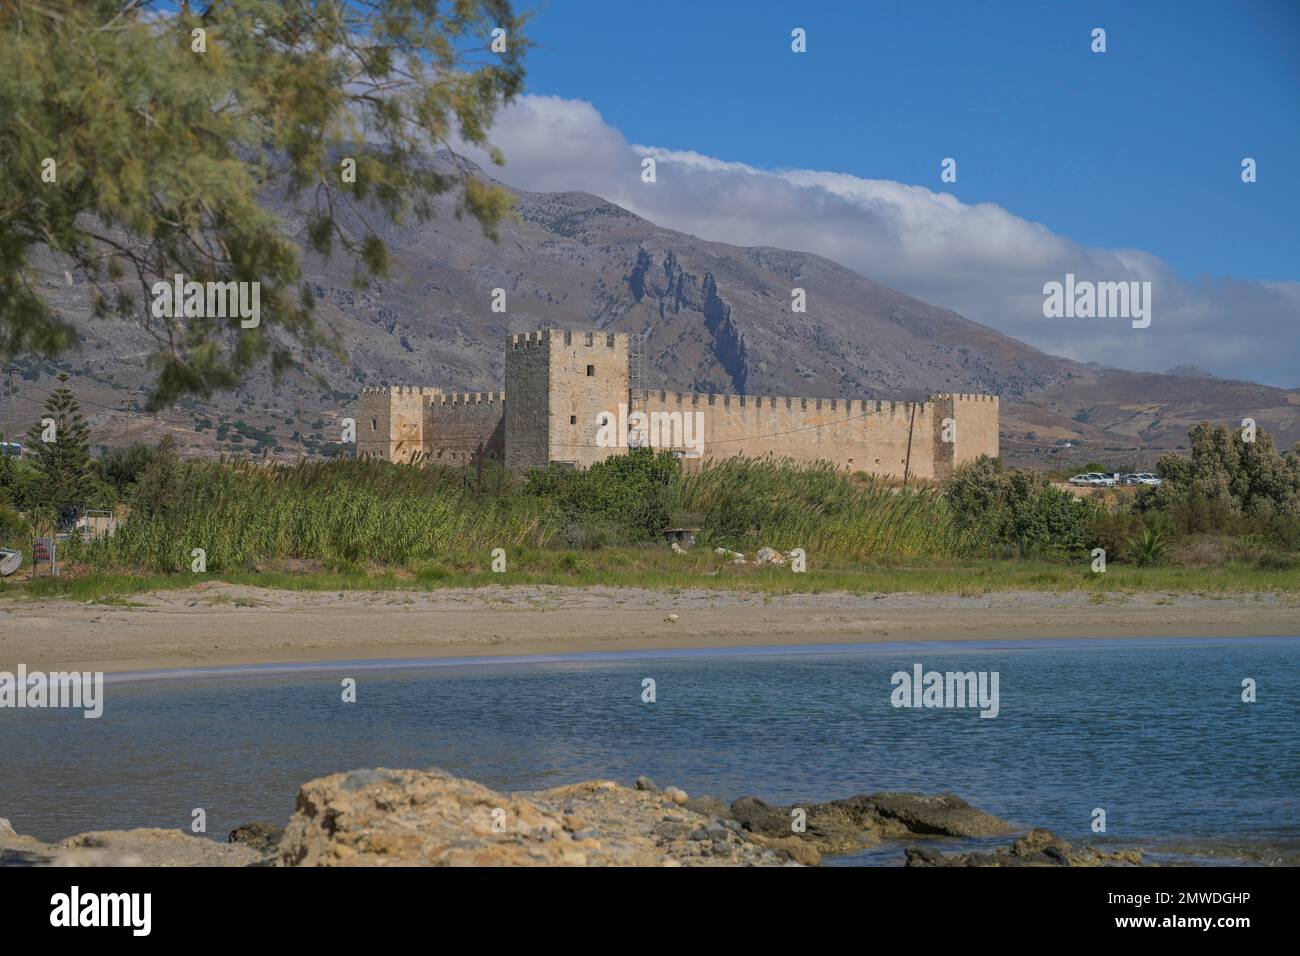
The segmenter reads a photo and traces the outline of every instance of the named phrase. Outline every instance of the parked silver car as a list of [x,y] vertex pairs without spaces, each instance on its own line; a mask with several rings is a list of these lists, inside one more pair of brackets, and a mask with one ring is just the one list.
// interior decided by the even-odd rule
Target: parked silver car
[[1147,485],[1159,487],[1162,483],[1162,479],[1151,473],[1134,473],[1123,476],[1122,483],[1126,485]]

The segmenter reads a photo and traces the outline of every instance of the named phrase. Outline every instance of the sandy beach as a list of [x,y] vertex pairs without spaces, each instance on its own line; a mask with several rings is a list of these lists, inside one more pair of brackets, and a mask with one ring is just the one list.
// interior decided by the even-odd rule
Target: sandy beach
[[120,604],[0,601],[0,670],[17,666],[121,672],[186,667],[366,659],[546,654],[634,650],[838,643],[1076,638],[1300,636],[1300,593],[1230,596],[1147,594],[1113,595],[1097,604],[1089,593],[1005,592],[977,596],[813,594],[771,595],[705,590],[667,592],[625,588],[499,587],[411,592],[327,592],[285,591],[210,583],[191,588],[139,594]]

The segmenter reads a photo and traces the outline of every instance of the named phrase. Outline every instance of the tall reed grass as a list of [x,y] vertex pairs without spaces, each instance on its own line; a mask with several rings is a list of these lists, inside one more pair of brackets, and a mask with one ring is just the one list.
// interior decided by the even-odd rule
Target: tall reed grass
[[[574,540],[574,525],[608,526],[609,516],[601,495],[566,486],[563,497],[533,490],[516,476],[495,472],[487,483],[476,472],[430,466],[416,467],[373,461],[339,460],[274,467],[246,462],[175,462],[162,481],[142,482],[129,517],[111,538],[74,546],[67,556],[97,567],[144,569],[162,572],[189,571],[194,548],[204,549],[208,571],[249,569],[287,558],[361,565],[415,566],[483,554],[494,548],[542,548]],[[859,480],[831,467],[770,460],[736,459],[709,465],[691,476],[657,471],[667,505],[701,517],[706,540],[790,549],[798,546],[819,557],[869,561],[881,558],[960,557],[972,552],[971,534],[961,531],[943,498],[934,490],[900,490],[879,482]],[[644,529],[632,529],[630,510],[624,544],[644,536]],[[642,480],[645,476],[603,477],[600,482]]]
[[252,567],[276,559],[295,558],[339,562],[405,565],[494,548],[546,544],[558,520],[547,502],[514,494],[490,495],[477,494],[460,470],[404,467],[381,462],[342,460],[273,467],[243,462],[190,462],[180,465],[165,500],[135,510],[113,536],[81,547],[80,556],[96,565],[147,568],[162,571],[190,570],[192,548],[203,548],[210,571]]
[[820,555],[867,560],[881,557],[960,556],[970,553],[976,544],[973,534],[960,530],[944,498],[934,489],[900,489],[878,479],[855,477],[827,463],[804,464],[786,460],[735,458],[707,464],[697,473],[684,477],[680,502],[684,511],[705,516],[705,528],[713,535],[732,540],[756,530],[763,543],[784,549],[799,547]]

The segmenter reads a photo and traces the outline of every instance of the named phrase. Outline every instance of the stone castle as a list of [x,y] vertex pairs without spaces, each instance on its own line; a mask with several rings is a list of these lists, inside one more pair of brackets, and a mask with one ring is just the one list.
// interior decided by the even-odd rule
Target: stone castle
[[357,422],[357,455],[402,462],[469,464],[480,458],[501,461],[512,470],[559,464],[582,468],[641,444],[672,448],[690,469],[702,461],[738,456],[826,461],[845,469],[904,479],[943,479],[956,464],[999,453],[999,406],[997,396],[978,394],[939,394],[919,402],[694,393],[633,388],[630,372],[631,339],[629,334],[552,330],[510,335],[505,356],[505,392],[450,393],[434,387],[403,386],[362,389]]

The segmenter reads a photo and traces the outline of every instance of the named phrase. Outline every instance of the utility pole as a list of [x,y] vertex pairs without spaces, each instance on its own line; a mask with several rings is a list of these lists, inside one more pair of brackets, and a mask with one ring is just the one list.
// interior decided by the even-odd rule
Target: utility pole
[[[15,371],[19,371],[18,367],[10,365],[6,369],[6,383],[4,408],[6,412],[5,418],[7,419],[15,416],[16,412],[16,399],[12,397],[13,389],[13,376]],[[0,421],[0,442],[6,441],[3,426],[3,421]],[[5,452],[7,455],[7,448]]]
[[908,439],[904,472],[903,477],[903,488],[907,487],[910,474],[910,460],[917,403],[914,400],[911,404],[911,413],[909,425]]

